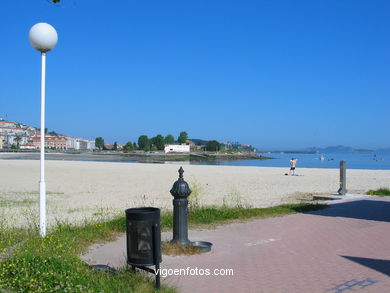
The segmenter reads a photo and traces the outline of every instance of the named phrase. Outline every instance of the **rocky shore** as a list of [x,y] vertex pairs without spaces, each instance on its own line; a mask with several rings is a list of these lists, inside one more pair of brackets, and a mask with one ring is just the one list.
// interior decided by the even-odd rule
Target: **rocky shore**
[[[46,160],[65,160],[88,161],[125,161],[153,163],[154,162],[159,163],[169,161],[178,162],[182,161],[203,162],[243,160],[258,160],[270,159],[272,158],[263,156],[250,152],[202,152],[180,153],[166,153],[159,151],[152,151],[148,152],[142,151],[132,151],[128,152],[116,151],[102,151],[98,152],[47,152],[45,156]],[[18,152],[6,153],[0,153],[0,159],[16,159],[39,160],[40,156],[39,152]]]

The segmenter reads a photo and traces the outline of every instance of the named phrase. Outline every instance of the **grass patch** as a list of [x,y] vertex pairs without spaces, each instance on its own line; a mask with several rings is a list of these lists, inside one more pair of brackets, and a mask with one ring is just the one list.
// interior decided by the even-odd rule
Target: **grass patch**
[[7,199],[0,199],[0,207],[18,207],[16,206],[24,207],[32,205],[38,202],[36,201],[38,200],[28,199],[13,200]]
[[[122,218],[102,223],[89,223],[82,227],[65,224],[60,225],[43,239],[39,235],[36,231],[24,231],[25,241],[20,245],[15,247],[10,254],[1,254],[0,265],[0,288],[14,290],[20,292],[154,292],[154,282],[139,274],[126,270],[120,270],[114,273],[98,271],[90,268],[79,258],[79,254],[92,244],[100,241],[113,239],[119,232],[123,232],[125,228],[125,222]],[[163,287],[161,292],[175,292],[171,288]],[[12,230],[7,232],[17,235],[22,231]],[[4,239],[1,234],[0,242],[4,243]]]
[[[211,225],[222,225],[237,220],[246,220],[256,218],[263,218],[283,216],[288,214],[299,213],[324,209],[328,207],[328,205],[324,204],[298,203],[300,204],[289,204],[265,208],[230,207],[224,206],[219,207],[211,206],[209,207],[203,206],[188,214],[188,223],[190,228],[207,228]],[[173,216],[171,212],[163,212],[161,215],[161,227],[163,231],[173,230]]]
[[2,226],[0,222],[0,261],[8,256],[12,254],[13,250],[26,238],[26,231],[21,229],[17,229],[11,228],[8,226]]
[[245,220],[253,218],[263,218],[283,216],[284,215],[324,209],[328,205],[318,204],[308,204],[302,203],[298,204],[283,205],[266,208],[255,208],[233,207],[202,207],[195,212],[188,215],[190,225],[203,224],[222,224],[234,220]]
[[168,242],[163,242],[161,247],[163,254],[175,256],[178,255],[189,255],[200,254],[201,252],[199,248],[194,246],[183,246],[176,244]]
[[[22,195],[39,195],[39,191],[33,190],[35,191],[21,191],[23,192],[16,191],[4,192],[0,192],[0,195],[17,195],[15,196]],[[46,194],[49,195],[64,195],[64,193],[63,192],[59,192],[47,191]]]
[[373,195],[386,196],[390,196],[390,189],[388,188],[379,188],[381,189],[374,190],[370,190],[366,193],[369,195]]
[[[20,192],[16,191],[10,191],[8,192],[0,192],[0,207],[28,207],[38,202],[38,198],[39,192],[35,191],[24,191]],[[53,192],[49,191],[45,194],[50,195],[64,195],[64,193],[60,192]]]
[[[112,220],[102,222],[86,223],[82,227],[68,224],[60,224],[43,239],[39,235],[36,229],[23,230],[13,229],[0,221],[0,289],[22,292],[155,292],[153,280],[139,274],[135,274],[130,270],[119,270],[114,273],[94,270],[85,264],[78,256],[95,243],[112,240],[120,233],[124,233],[126,228],[124,215]],[[299,204],[262,208],[225,207],[200,207],[194,210],[189,215],[189,227],[200,226],[206,226],[212,224],[223,224],[233,220],[237,220],[280,216],[288,214],[323,209],[327,205]],[[163,230],[171,230],[173,220],[172,213],[164,212],[161,217],[161,225]],[[186,249],[182,252],[176,247],[172,246],[164,249],[164,252],[175,254],[191,254],[197,252]],[[163,286],[159,292],[176,292],[171,288]]]

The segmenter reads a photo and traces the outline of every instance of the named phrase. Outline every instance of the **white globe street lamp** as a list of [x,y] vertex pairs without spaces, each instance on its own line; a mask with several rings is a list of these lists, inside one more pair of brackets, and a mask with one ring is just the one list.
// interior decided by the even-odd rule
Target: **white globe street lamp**
[[40,197],[39,211],[40,217],[40,233],[41,237],[46,237],[46,190],[44,161],[45,157],[45,86],[46,64],[46,52],[47,52],[54,48],[58,40],[58,36],[56,31],[50,24],[44,23],[37,23],[29,30],[29,40],[32,47],[41,52],[41,117],[40,140],[40,183],[39,181]]

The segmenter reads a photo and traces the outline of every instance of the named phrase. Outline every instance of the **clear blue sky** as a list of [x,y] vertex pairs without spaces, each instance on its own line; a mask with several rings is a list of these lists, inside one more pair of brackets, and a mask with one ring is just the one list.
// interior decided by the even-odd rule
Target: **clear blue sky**
[[110,1],[96,0],[62,0],[62,6],[50,5],[47,0],[2,0],[0,4],[0,117],[40,127],[40,55],[28,43],[28,31],[36,22],[48,22],[56,28],[59,36],[57,47],[47,54],[47,128],[67,135],[92,139],[100,135],[108,142],[124,143],[137,140],[140,135],[173,134],[176,138],[181,130],[187,131],[190,137],[249,143],[263,149],[285,149],[344,144],[354,147],[377,148],[390,146],[390,1],[368,0],[309,0],[305,1],[295,0],[212,1],[208,0],[149,1],[123,0]]

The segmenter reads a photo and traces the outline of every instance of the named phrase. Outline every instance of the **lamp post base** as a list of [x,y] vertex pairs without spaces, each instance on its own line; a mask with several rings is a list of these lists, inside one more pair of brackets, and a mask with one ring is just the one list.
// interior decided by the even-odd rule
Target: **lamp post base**
[[39,182],[40,196],[39,205],[40,225],[40,233],[41,237],[45,237],[46,235],[46,185],[45,181],[41,181]]

